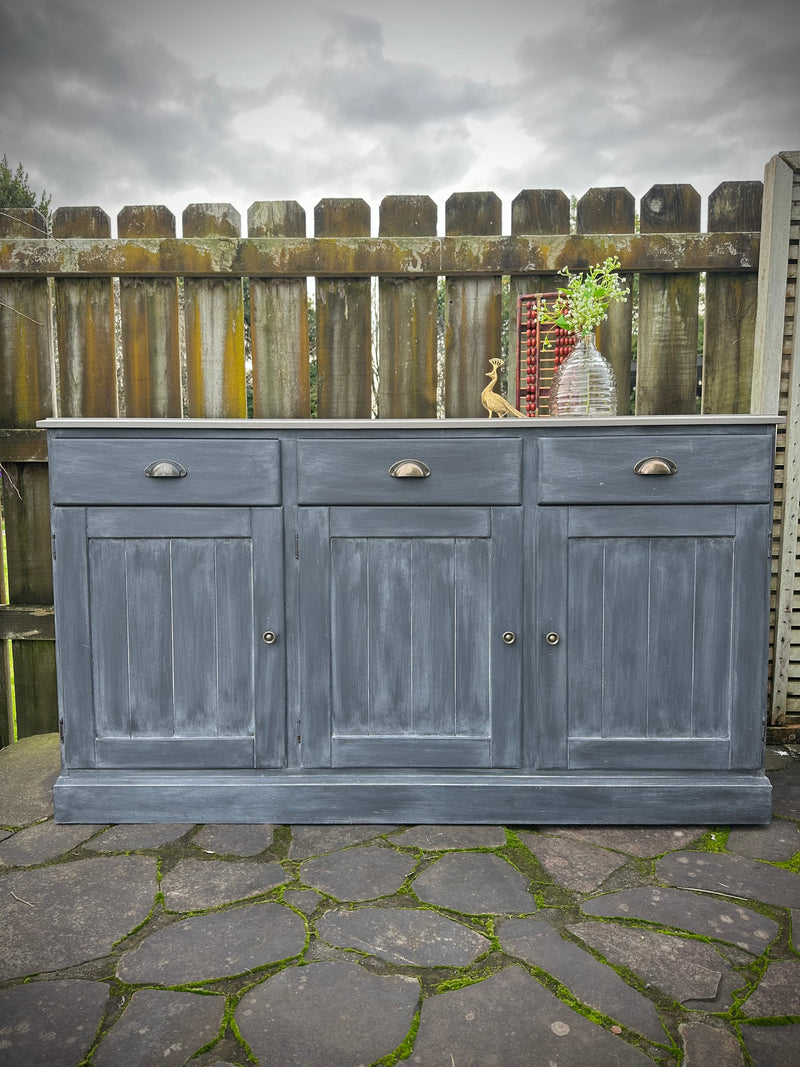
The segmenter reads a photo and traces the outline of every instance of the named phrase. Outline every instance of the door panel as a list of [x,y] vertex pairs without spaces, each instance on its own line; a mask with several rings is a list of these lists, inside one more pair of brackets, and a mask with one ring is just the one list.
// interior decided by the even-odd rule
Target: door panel
[[[279,628],[282,617],[282,523],[278,509],[251,514],[249,510],[229,511],[223,526],[232,524],[240,536],[218,536],[220,515],[213,509],[197,509],[192,519],[192,536],[174,536],[186,532],[169,509],[149,513],[148,534],[132,508],[132,536],[123,536],[125,512],[109,523],[88,509],[87,527],[96,533],[88,541],[88,590],[93,620],[92,661],[97,766],[235,767],[254,766],[257,728],[268,724],[267,739],[258,738],[259,765],[282,765],[285,760],[284,717],[281,651],[266,647],[260,640],[261,629]],[[271,577],[264,580],[264,558],[269,558]]]
[[[721,769],[732,765],[732,747],[761,715],[751,696],[732,684],[734,665],[743,653],[733,640],[746,624],[745,589],[766,582],[766,555],[753,540],[757,507],[671,507],[656,509],[597,507],[545,508],[540,511],[541,544],[556,544],[559,530],[564,545],[550,567],[540,563],[541,605],[550,613],[541,628],[554,627],[565,637],[558,646],[539,653],[543,692],[566,694],[559,713],[550,715],[548,749],[556,757],[550,765],[586,769]],[[752,649],[748,655],[754,667],[758,661]],[[756,577],[742,580],[748,570]]]
[[520,758],[520,650],[502,644],[501,633],[519,627],[521,594],[520,509],[452,509],[463,514],[462,535],[458,534],[459,516],[444,508],[440,526],[421,520],[417,509],[380,508],[301,509],[301,560],[314,559],[315,567],[300,566],[304,626],[301,641],[301,673],[306,679],[305,709],[311,720],[303,731],[303,762],[310,766],[515,766]]

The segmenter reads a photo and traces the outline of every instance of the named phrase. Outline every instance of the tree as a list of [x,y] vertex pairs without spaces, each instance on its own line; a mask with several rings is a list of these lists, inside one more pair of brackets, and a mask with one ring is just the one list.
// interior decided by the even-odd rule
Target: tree
[[18,164],[16,171],[12,170],[4,153],[0,167],[0,208],[6,207],[15,208],[34,208],[49,220],[51,198],[44,189],[39,197],[30,186],[28,173],[24,169],[21,163]]

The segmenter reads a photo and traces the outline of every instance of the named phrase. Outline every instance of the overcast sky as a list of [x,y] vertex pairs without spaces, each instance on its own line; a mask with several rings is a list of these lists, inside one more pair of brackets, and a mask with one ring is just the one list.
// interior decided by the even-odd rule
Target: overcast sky
[[248,0],[0,0],[0,154],[24,165],[36,190],[45,187],[58,205],[98,204],[113,217],[125,203],[166,203],[178,219],[188,202],[231,201],[243,217],[254,200],[296,199],[304,206],[312,233],[314,205],[324,196],[361,196],[373,205],[373,232],[377,232],[377,205],[386,194],[428,194],[439,203],[439,230],[444,231],[444,201],[452,191],[493,189],[507,205],[522,188],[558,188],[579,197],[591,186],[625,185],[638,200],[655,182],[688,181],[705,197],[723,180],[762,179],[765,162],[779,150],[800,148],[800,5],[796,0]]

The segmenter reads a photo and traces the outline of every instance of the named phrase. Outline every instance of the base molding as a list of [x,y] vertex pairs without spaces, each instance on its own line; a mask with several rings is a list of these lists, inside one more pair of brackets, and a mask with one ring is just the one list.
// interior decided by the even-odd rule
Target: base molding
[[763,824],[771,822],[771,784],[763,773],[746,774],[685,772],[671,773],[494,774],[425,772],[292,773],[221,771],[84,771],[61,774],[53,787],[56,823],[139,823],[156,822],[227,823],[378,823],[667,825],[676,824]]

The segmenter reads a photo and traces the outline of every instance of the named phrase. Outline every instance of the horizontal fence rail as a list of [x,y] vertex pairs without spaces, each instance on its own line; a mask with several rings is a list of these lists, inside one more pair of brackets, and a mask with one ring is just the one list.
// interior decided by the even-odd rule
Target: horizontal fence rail
[[631,234],[516,237],[373,238],[239,239],[34,240],[23,238],[0,241],[0,275],[27,277],[46,275],[71,278],[86,276],[180,276],[331,277],[552,274],[567,265],[572,271],[584,269],[615,254],[620,260],[622,272],[757,271],[760,239],[759,232]]
[[[427,196],[388,196],[382,201],[375,228],[368,203],[359,199],[324,199],[315,207],[310,236],[304,209],[294,201],[260,201],[248,210],[246,236],[238,213],[230,204],[193,204],[184,211],[180,238],[173,214],[161,206],[135,205],[121,210],[114,239],[109,216],[99,208],[58,208],[50,225],[33,209],[0,210],[0,455],[8,577],[0,614],[0,687],[13,659],[18,737],[57,728],[52,625],[52,585],[45,441],[35,422],[54,413],[67,416],[327,418],[484,417],[480,398],[490,357],[507,357],[509,397],[513,390],[517,295],[554,290],[562,267],[578,272],[615,254],[633,294],[626,305],[615,305],[599,332],[599,344],[621,381],[619,412],[631,412],[627,381],[633,381],[636,414],[730,414],[750,411],[761,233],[762,182],[724,182],[708,197],[708,232],[701,232],[701,198],[690,185],[656,185],[638,202],[622,187],[591,189],[573,205],[561,190],[523,190],[510,205],[511,233],[503,234],[501,200],[492,192],[455,193],[447,201],[440,233],[437,205]],[[7,743],[12,731],[2,723],[0,743]]]

